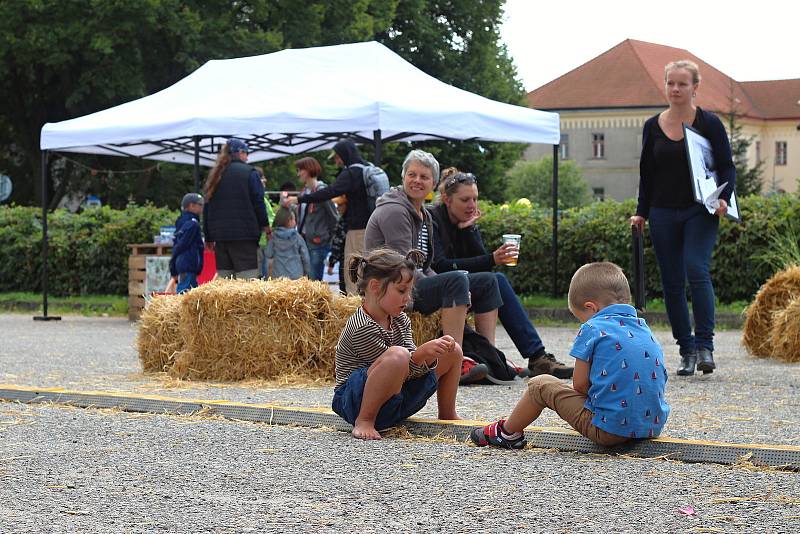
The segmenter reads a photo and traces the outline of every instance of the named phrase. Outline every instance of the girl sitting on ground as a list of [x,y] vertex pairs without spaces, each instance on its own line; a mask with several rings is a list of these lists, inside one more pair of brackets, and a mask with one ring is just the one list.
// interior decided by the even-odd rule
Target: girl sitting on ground
[[356,254],[349,261],[347,272],[362,298],[362,304],[349,319],[338,341],[335,359],[336,386],[332,404],[332,410],[353,426],[353,436],[362,439],[381,439],[379,431],[391,427],[422,409],[433,393],[437,391],[438,419],[454,420],[460,418],[456,412],[455,401],[461,371],[462,355],[461,348],[451,336],[443,336],[416,347],[413,341],[410,319],[403,311],[411,299],[417,263],[422,261],[422,254],[415,249],[404,255],[386,248],[378,248],[364,255]]

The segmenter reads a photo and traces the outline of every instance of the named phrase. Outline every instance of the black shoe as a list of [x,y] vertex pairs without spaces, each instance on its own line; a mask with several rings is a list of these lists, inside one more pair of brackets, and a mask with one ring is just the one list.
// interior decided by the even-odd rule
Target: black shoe
[[459,382],[460,385],[466,385],[476,383],[486,378],[489,370],[487,365],[475,362],[474,360],[465,357],[462,363],[462,370]]
[[713,373],[716,366],[714,361],[712,352],[708,349],[702,348],[697,351],[697,370],[703,372],[704,374]]
[[689,376],[693,375],[695,371],[695,367],[697,360],[697,351],[693,351],[686,354],[681,354],[681,364],[677,371],[677,376]]
[[537,376],[543,374],[548,374],[560,379],[568,379],[573,376],[574,368],[563,363],[557,360],[553,354],[546,352],[543,355],[529,360],[528,368],[530,376]]

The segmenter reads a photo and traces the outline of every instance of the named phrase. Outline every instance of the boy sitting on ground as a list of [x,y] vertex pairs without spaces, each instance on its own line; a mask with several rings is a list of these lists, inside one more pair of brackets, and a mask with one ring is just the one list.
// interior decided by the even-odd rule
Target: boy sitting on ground
[[182,293],[198,286],[197,276],[201,273],[203,266],[204,243],[199,221],[199,217],[203,210],[203,197],[196,193],[187,193],[183,198],[181,203],[182,211],[175,224],[176,229],[173,241],[173,248],[169,266],[173,282],[177,284],[176,293]]
[[576,358],[572,387],[549,375],[540,375],[531,379],[527,390],[508,418],[472,431],[470,437],[477,446],[489,445],[519,450],[525,446],[524,428],[537,419],[545,407],[552,409],[582,435],[602,446],[613,446],[635,438],[650,438],[658,436],[666,421],[670,408],[664,397],[667,373],[661,348],[643,319],[637,317],[635,308],[630,305],[631,295],[627,280],[621,268],[611,262],[584,264],[574,275],[569,286],[568,303],[571,312],[582,323],[570,354]]

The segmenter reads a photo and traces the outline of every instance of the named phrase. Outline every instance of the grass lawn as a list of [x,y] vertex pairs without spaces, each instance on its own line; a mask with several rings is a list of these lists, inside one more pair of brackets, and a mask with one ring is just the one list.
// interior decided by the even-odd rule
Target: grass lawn
[[[567,298],[554,298],[542,295],[521,295],[520,299],[525,307],[530,308],[546,308],[567,309]],[[728,304],[722,304],[718,302],[716,305],[716,313],[722,313],[741,314],[748,304],[746,301],[739,301]],[[663,299],[651,299],[646,302],[646,311],[651,312],[666,312]]]
[[[127,297],[115,295],[86,295],[69,297],[48,296],[48,313],[56,315],[112,316],[127,316]],[[34,313],[42,311],[42,295],[37,293],[17,292],[13,293],[0,293],[0,311],[5,312]],[[536,308],[567,309],[567,298],[554,298],[542,295],[527,296],[520,296],[523,305],[529,308]],[[741,314],[748,303],[743,301],[729,304],[717,304],[716,313]],[[665,312],[663,300],[659,299],[655,299],[647,301],[647,312]]]
[[[48,315],[66,315],[103,316],[127,316],[128,304],[126,296],[108,295],[88,295],[84,296],[61,297],[48,296]],[[42,312],[42,295],[38,293],[17,292],[13,293],[0,293],[0,311],[7,312],[32,313]]]

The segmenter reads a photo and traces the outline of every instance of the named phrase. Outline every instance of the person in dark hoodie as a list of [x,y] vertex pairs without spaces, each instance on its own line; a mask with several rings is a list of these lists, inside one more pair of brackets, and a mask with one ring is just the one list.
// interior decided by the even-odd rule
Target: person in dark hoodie
[[217,271],[219,278],[235,277],[241,279],[258,278],[258,244],[261,232],[266,232],[269,224],[264,199],[264,191],[258,172],[251,166],[247,164],[249,148],[241,139],[231,138],[221,146],[215,165],[210,172],[205,185],[206,203],[204,209],[204,231],[209,248],[215,252]]
[[198,286],[197,277],[203,269],[203,263],[204,245],[198,218],[203,210],[203,197],[196,193],[189,193],[183,196],[181,205],[182,211],[175,223],[176,232],[174,236],[172,254],[169,265],[171,276],[177,285],[176,292],[182,293]]
[[414,286],[412,309],[426,315],[441,309],[441,328],[444,335],[450,335],[461,347],[463,339],[464,325],[468,306],[474,312],[476,329],[494,345],[498,308],[503,304],[495,276],[491,273],[478,273],[470,274],[465,271],[455,271],[437,274],[430,268],[434,257],[434,234],[431,216],[424,204],[426,196],[432,192],[439,179],[439,165],[434,156],[421,150],[412,150],[405,159],[402,169],[402,185],[392,188],[377,200],[376,207],[367,225],[364,244],[367,252],[384,245],[405,255],[414,248],[422,252],[424,260],[417,273],[417,280]]
[[[333,148],[333,157],[336,165],[342,169],[337,176],[333,184],[326,188],[318,189],[316,191],[300,195],[297,200],[300,204],[307,203],[320,203],[341,195],[346,196],[348,208],[344,215],[348,227],[345,240],[345,255],[343,265],[349,265],[349,259],[353,254],[363,252],[365,229],[370,216],[367,199],[367,193],[363,178],[363,167],[350,167],[355,164],[365,165],[366,164],[354,142],[348,138],[335,144]],[[346,286],[348,294],[357,294],[357,289],[354,283],[346,276]]]

